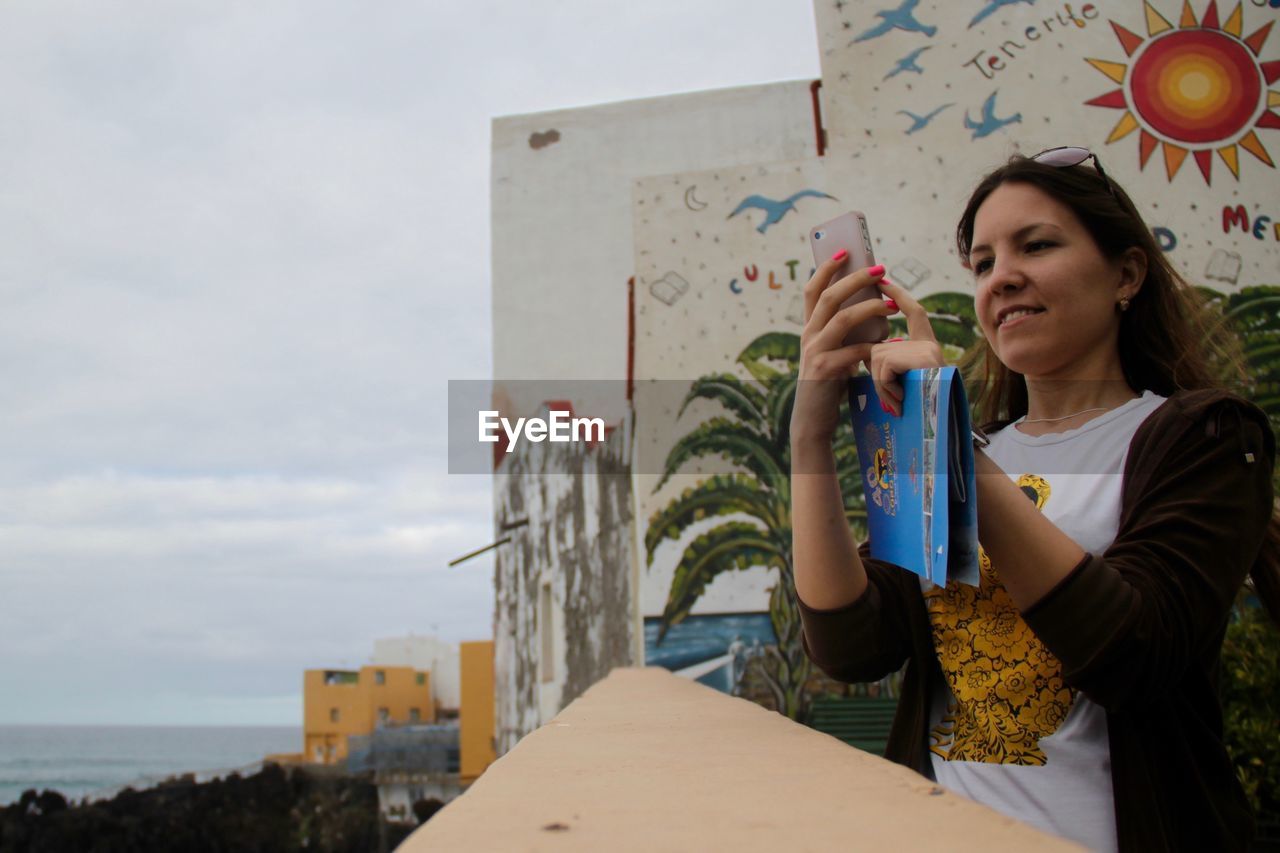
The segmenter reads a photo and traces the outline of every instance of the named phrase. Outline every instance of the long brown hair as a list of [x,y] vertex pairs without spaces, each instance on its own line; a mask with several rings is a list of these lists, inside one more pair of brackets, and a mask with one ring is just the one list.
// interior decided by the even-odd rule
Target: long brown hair
[[[1168,396],[1178,391],[1246,385],[1248,377],[1237,336],[1231,333],[1224,315],[1207,304],[1204,298],[1173,268],[1128,194],[1115,181],[1084,165],[1056,167],[1017,155],[990,173],[975,188],[957,225],[956,238],[960,259],[969,258],[977,212],[989,195],[1004,182],[1033,185],[1071,210],[1106,258],[1118,261],[1131,247],[1141,250],[1148,260],[1145,281],[1120,317],[1119,354],[1124,377],[1131,389]],[[964,364],[978,423],[1005,424],[1028,413],[1026,378],[1005,366],[983,338]],[[1255,590],[1274,621],[1280,625],[1280,516],[1274,512],[1262,548],[1251,572]]]

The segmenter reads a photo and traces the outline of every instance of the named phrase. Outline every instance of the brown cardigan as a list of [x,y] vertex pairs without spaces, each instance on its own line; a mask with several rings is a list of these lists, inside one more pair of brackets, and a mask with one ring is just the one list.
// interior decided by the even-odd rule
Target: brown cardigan
[[[1220,390],[1177,393],[1150,415],[1134,434],[1125,466],[1119,526],[1115,540],[1102,556],[1088,555],[1061,583],[1022,615],[1030,627],[1063,664],[1065,680],[1106,710],[1120,850],[1245,850],[1253,831],[1251,813],[1222,743],[1222,718],[1217,691],[1219,657],[1231,604],[1258,554],[1273,511],[1272,477],[1275,442],[1266,416],[1253,405]],[[885,757],[929,775],[927,728],[932,688],[943,683],[917,575],[869,557],[866,543],[860,551],[870,582],[860,599],[835,611],[817,611],[801,603],[805,648],[812,660],[832,677],[851,682],[878,680],[908,664]]]

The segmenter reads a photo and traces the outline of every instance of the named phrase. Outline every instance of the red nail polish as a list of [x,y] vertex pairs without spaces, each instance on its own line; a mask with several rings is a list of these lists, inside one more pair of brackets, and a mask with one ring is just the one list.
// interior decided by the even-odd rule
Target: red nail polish
[[872,276],[882,276],[885,271],[885,266],[882,264],[878,264],[868,269],[868,273]]
[[899,342],[904,340],[904,338],[898,337],[894,337],[886,340],[885,342]]
[[891,411],[887,405],[883,401],[879,401],[880,406],[885,413],[890,413]]
[[897,304],[892,298],[888,298],[884,300],[885,305],[889,308],[891,312],[896,312],[899,310],[899,306]]
[[834,254],[831,259],[834,261],[840,261],[845,259],[848,255],[847,249],[841,249]]

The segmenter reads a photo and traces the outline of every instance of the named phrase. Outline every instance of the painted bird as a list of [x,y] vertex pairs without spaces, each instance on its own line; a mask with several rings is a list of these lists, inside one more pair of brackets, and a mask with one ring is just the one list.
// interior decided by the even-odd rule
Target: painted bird
[[731,218],[744,210],[755,208],[763,210],[767,218],[755,229],[763,234],[769,226],[776,224],[784,217],[787,212],[795,210],[794,202],[800,198],[809,196],[836,200],[833,196],[811,189],[807,189],[796,193],[784,200],[779,201],[770,199],[759,195],[751,195],[744,199],[738,206],[727,218]]
[[909,111],[903,110],[896,111],[900,114],[906,115],[912,119],[913,123],[911,127],[904,132],[909,135],[924,128],[940,112],[950,106],[954,105],[954,103],[947,103],[937,108],[924,116],[919,116]]
[[1037,0],[988,0],[987,6],[982,9],[969,23],[968,28],[971,28],[1001,8],[1019,3],[1025,3],[1032,6]]
[[910,71],[920,74],[924,74],[924,69],[917,64],[916,60],[922,53],[931,47],[927,45],[917,49],[906,56],[898,60],[892,70],[882,79],[887,80],[897,75],[906,71]]
[[975,131],[971,139],[985,138],[1007,124],[1020,123],[1022,118],[1020,113],[1016,113],[1007,118],[997,118],[994,113],[997,90],[987,98],[982,107],[982,119],[980,123],[972,120],[967,109],[965,115],[964,124],[966,128]]
[[914,16],[914,11],[920,0],[904,0],[896,9],[877,11],[876,16],[882,19],[881,23],[865,31],[857,37],[851,43],[859,42],[881,36],[895,29],[899,29],[909,32],[920,32],[931,38],[937,32],[937,27],[921,24]]

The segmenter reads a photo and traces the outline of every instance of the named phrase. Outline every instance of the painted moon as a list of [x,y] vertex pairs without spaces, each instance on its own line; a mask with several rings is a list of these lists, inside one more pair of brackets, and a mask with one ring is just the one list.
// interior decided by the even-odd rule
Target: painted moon
[[705,209],[708,204],[697,199],[695,194],[696,186],[691,186],[686,189],[684,196],[686,207],[691,210],[698,211]]

